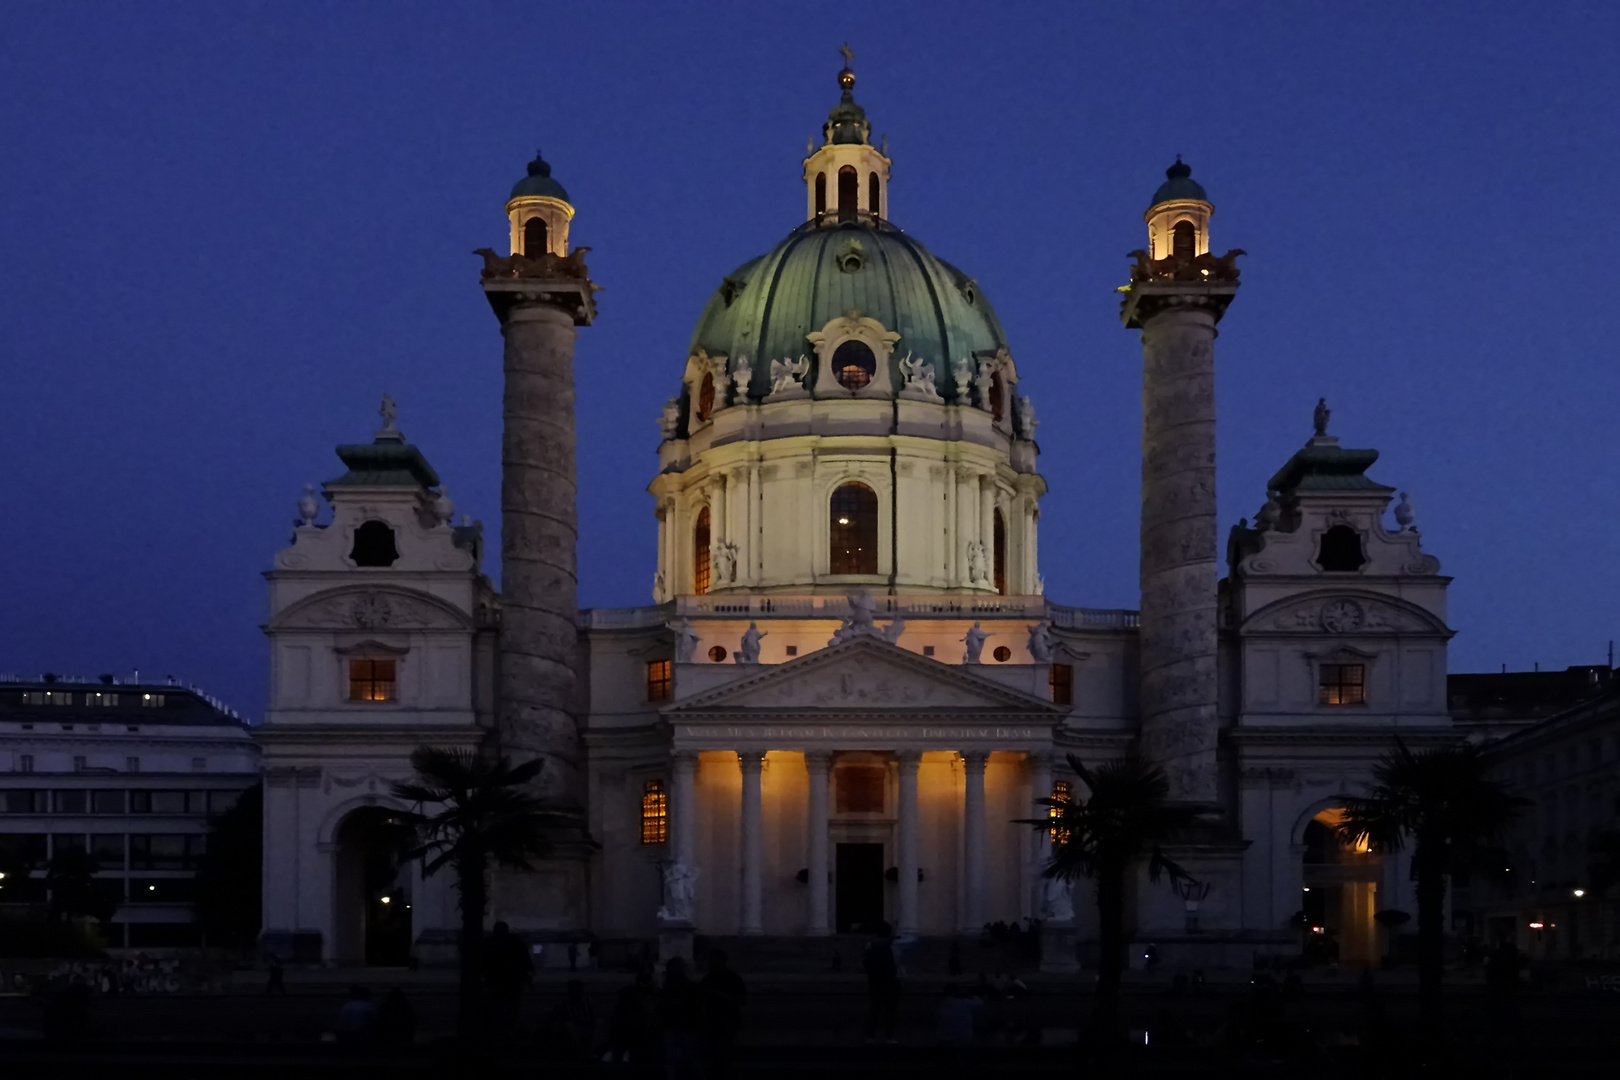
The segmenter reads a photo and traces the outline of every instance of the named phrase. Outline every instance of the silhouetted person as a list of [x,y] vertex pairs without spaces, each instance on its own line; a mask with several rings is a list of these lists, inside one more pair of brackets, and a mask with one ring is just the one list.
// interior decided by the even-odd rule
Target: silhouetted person
[[387,1044],[408,1045],[414,1041],[416,1026],[416,1017],[414,1009],[402,988],[395,985],[385,996],[377,1012],[375,1023],[376,1041]]
[[659,994],[659,1017],[662,1025],[666,1075],[667,1080],[699,1080],[702,1076],[700,1044],[704,1005],[700,989],[688,976],[685,961],[677,957],[666,962],[664,982]]
[[547,1019],[546,1036],[558,1058],[580,1059],[588,1055],[593,1048],[596,1022],[595,1010],[586,996],[583,982],[577,979],[566,982],[564,998],[552,1010]]
[[288,993],[284,980],[284,969],[278,957],[272,955],[268,958],[267,973],[266,995],[277,993],[284,995]]
[[637,972],[634,982],[620,991],[609,1023],[608,1042],[608,1057],[610,1062],[627,1063],[639,1068],[650,1065],[657,1056],[657,1032],[656,999],[650,972]]
[[494,925],[485,945],[484,976],[490,999],[492,1020],[498,1036],[505,1037],[516,1028],[523,994],[533,983],[532,961],[526,942],[512,933],[507,922],[498,921]]
[[863,967],[867,978],[868,1013],[865,1037],[867,1042],[875,1041],[880,1031],[887,1042],[894,1043],[900,992],[899,971],[891,929],[887,923],[882,923],[877,937],[866,945],[863,956]]
[[366,986],[356,984],[350,987],[348,998],[339,1010],[336,1023],[336,1032],[339,1043],[357,1043],[365,1041],[372,1035],[378,1013],[371,1000],[371,992]]
[[704,1000],[703,1050],[712,1077],[721,1080],[731,1075],[733,1050],[746,996],[746,986],[740,975],[730,968],[726,952],[715,948],[708,954],[708,970],[700,984]]

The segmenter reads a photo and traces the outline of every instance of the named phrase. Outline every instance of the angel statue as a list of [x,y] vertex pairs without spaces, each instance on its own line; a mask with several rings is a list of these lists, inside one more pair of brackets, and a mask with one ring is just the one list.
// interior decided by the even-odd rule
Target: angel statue
[[675,659],[682,663],[691,662],[700,639],[687,618],[683,617],[666,623],[666,627],[674,633]]
[[787,359],[772,359],[770,368],[771,394],[778,394],[793,390],[802,390],[804,377],[808,371],[809,363],[806,356],[801,355],[797,360]]
[[695,891],[695,882],[698,875],[697,869],[675,860],[666,866],[663,873],[664,903],[657,912],[657,917],[661,923],[690,923],[692,916],[692,903]]
[[899,368],[904,378],[903,389],[918,391],[925,398],[937,400],[939,396],[935,383],[935,372],[932,363],[919,358],[915,358],[908,352],[907,356],[899,362]]

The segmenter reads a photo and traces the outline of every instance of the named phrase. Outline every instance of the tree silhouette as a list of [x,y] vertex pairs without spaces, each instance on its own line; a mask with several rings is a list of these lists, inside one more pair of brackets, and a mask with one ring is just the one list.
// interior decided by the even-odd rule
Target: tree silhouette
[[1504,783],[1489,777],[1481,747],[1459,742],[1415,753],[1400,740],[1373,768],[1373,784],[1367,796],[1348,799],[1343,817],[1336,830],[1342,844],[1366,842],[1374,852],[1395,853],[1412,844],[1412,872],[1417,884],[1420,999],[1423,1019],[1432,1031],[1440,1026],[1443,971],[1443,910],[1449,876],[1463,871],[1498,876],[1510,858],[1500,845],[1501,836],[1529,801],[1512,794]]
[[428,876],[449,865],[455,873],[461,916],[459,960],[459,1032],[469,1039],[479,1030],[481,1014],[483,923],[488,897],[488,868],[491,860],[512,869],[533,870],[531,859],[546,854],[551,827],[567,822],[562,815],[546,810],[531,786],[544,764],[539,759],[515,766],[505,757],[488,757],[468,750],[425,747],[414,749],[410,760],[416,775],[414,781],[392,785],[394,795],[415,805],[405,818],[416,839],[408,857],[424,859],[423,873]]

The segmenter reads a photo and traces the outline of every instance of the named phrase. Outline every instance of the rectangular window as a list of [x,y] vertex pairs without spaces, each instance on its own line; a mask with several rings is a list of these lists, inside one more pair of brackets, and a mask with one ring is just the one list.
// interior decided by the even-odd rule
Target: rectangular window
[[348,700],[360,702],[386,702],[395,700],[396,661],[389,659],[371,659],[357,658],[349,660],[349,685]]
[[140,702],[142,707],[162,707],[165,705],[166,695],[160,693],[158,694],[146,693],[141,695]]
[[30,754],[19,755],[18,764],[18,771],[25,773],[32,773],[34,770],[34,756]]
[[1072,705],[1072,665],[1055,663],[1050,666],[1049,683],[1052,701],[1056,704],[1063,705]]
[[125,792],[121,790],[99,790],[91,792],[91,805],[90,812],[95,814],[120,815],[125,814]]
[[211,815],[221,814],[231,809],[236,803],[240,797],[240,791],[216,791],[207,792],[207,812]]
[[1335,706],[1364,704],[1366,700],[1365,693],[1365,666],[1361,664],[1321,664],[1319,670],[1319,705]]
[[129,899],[131,903],[189,903],[195,900],[196,894],[195,878],[138,879],[132,878],[129,884]]
[[641,844],[662,844],[667,840],[668,817],[667,795],[661,780],[650,780],[645,783],[641,803]]
[[187,791],[131,791],[130,796],[130,814],[156,814],[177,815],[187,813]]
[[46,792],[37,790],[13,790],[0,792],[0,812],[11,814],[41,814],[47,812],[47,803]]
[[113,834],[90,834],[90,852],[96,859],[102,871],[123,871],[125,867],[125,835],[120,833]]
[[88,793],[83,790],[57,790],[52,793],[52,808],[54,813],[63,814],[82,814],[87,812],[88,802]]
[[671,660],[653,660],[646,664],[647,680],[646,690],[648,701],[659,701],[668,700],[671,694]]
[[126,757],[125,764],[125,772],[138,773],[140,770],[140,757]]
[[86,697],[86,705],[101,707],[112,707],[118,704],[118,694],[107,692],[87,692]]
[[21,695],[22,704],[37,705],[41,705],[45,703],[45,696],[43,691],[24,691]]
[[190,763],[192,771],[197,772],[206,771],[207,763],[205,757],[193,757]]
[[64,706],[71,705],[73,696],[71,692],[63,691],[46,691],[43,695],[43,704],[49,705]]
[[52,854],[53,858],[64,853],[77,851],[82,852],[88,850],[87,839],[83,834],[53,834],[51,841]]
[[193,870],[202,857],[205,836],[200,835],[161,834],[150,835],[137,834],[129,836],[129,857],[131,870]]
[[78,772],[82,772],[86,770],[87,766],[87,756],[78,755],[73,757],[73,771]]
[[[1058,803],[1067,803],[1072,796],[1072,785],[1067,781],[1059,780],[1054,782],[1051,797],[1055,803],[1049,809],[1049,817],[1056,819],[1061,816],[1063,809]],[[1066,837],[1066,831],[1054,825],[1050,831],[1050,838],[1053,843],[1061,843]]]
[[887,771],[883,766],[869,766],[847,765],[836,769],[836,810],[840,813],[882,813],[885,807],[885,791]]
[[0,860],[22,868],[43,869],[48,860],[46,834],[32,834],[10,833],[0,835]]
[[798,647],[795,645],[787,645],[785,648],[785,654],[789,657],[796,657],[798,654]]

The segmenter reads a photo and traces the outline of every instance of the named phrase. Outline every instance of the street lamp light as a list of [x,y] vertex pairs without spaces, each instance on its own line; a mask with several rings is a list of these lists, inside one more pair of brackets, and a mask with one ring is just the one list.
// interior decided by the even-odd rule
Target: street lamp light
[[1198,911],[1199,903],[1209,895],[1212,885],[1208,882],[1200,882],[1190,878],[1177,883],[1176,889],[1185,902],[1186,918],[1186,932],[1191,933],[1199,933]]
[[1582,888],[1576,888],[1572,890],[1574,898],[1578,899],[1584,897],[1586,891]]

